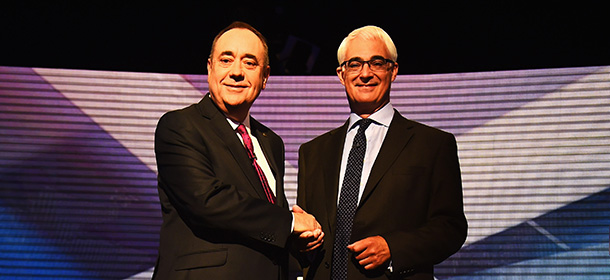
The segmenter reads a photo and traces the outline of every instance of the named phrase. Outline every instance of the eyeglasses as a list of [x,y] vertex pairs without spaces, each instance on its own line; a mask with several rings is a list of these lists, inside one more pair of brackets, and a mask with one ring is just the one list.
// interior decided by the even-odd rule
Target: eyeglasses
[[384,71],[388,70],[387,65],[396,63],[392,60],[380,57],[379,57],[366,61],[359,58],[353,58],[349,60],[345,61],[340,65],[341,67],[345,66],[346,70],[349,72],[354,72],[354,73],[362,71],[364,64],[368,64],[369,68],[373,71]]

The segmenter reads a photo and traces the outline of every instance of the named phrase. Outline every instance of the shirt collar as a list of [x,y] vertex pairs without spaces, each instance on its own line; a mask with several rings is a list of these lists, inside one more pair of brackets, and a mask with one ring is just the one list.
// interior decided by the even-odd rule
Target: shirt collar
[[[250,118],[249,111],[246,117],[243,122],[242,122],[249,132],[250,132]],[[227,117],[226,118],[226,119],[231,126],[233,130],[236,130],[240,123],[235,122],[231,119]]]
[[[389,126],[393,118],[394,113],[394,109],[391,103],[389,101],[385,106],[380,109],[372,114],[368,118],[374,121],[372,122],[386,127],[390,127]],[[354,124],[362,118],[354,112],[350,113],[348,131],[354,128]]]

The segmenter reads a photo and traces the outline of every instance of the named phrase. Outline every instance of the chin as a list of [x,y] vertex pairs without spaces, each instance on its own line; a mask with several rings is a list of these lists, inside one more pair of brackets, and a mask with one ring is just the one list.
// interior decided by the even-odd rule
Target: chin
[[247,103],[243,100],[238,101],[234,100],[225,100],[225,105],[229,107],[238,107],[242,106]]
[[380,101],[378,98],[379,95],[377,94],[373,94],[368,93],[368,94],[358,94],[354,100],[359,103],[368,104],[379,103]]

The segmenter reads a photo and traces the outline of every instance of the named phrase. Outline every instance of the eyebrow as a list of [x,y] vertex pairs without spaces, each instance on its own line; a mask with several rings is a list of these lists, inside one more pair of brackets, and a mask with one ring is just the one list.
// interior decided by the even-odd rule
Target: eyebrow
[[[258,62],[258,58],[253,54],[247,53],[243,56],[247,58],[253,59]],[[231,51],[224,51],[220,53],[220,56],[227,55],[235,57],[233,56],[235,56],[233,52]]]
[[225,55],[234,56],[233,52],[231,51],[224,51],[220,53],[220,57],[221,56]]
[[[381,59],[386,59],[386,58],[380,55],[375,55],[369,58],[371,59],[368,60]],[[365,61],[363,58],[359,57],[354,57],[347,60],[348,61],[358,60]]]
[[246,56],[244,57],[254,59],[256,61],[258,61],[258,59],[254,54],[250,54],[248,53],[244,55]]

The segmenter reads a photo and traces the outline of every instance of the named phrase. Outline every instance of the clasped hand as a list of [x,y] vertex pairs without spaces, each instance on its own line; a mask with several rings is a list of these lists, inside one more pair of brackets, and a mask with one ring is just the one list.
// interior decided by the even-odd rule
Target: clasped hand
[[347,248],[354,253],[356,259],[362,267],[363,266],[367,270],[375,269],[389,262],[391,255],[387,241],[383,237],[379,236],[371,236],[373,237],[368,237],[350,244]]
[[294,205],[292,209],[294,217],[294,225],[293,234],[299,235],[296,241],[295,241],[297,249],[298,249],[302,252],[306,252],[314,250],[322,245],[323,241],[324,233],[322,230],[321,226],[317,221],[313,215],[309,214],[302,209],[298,205]]

